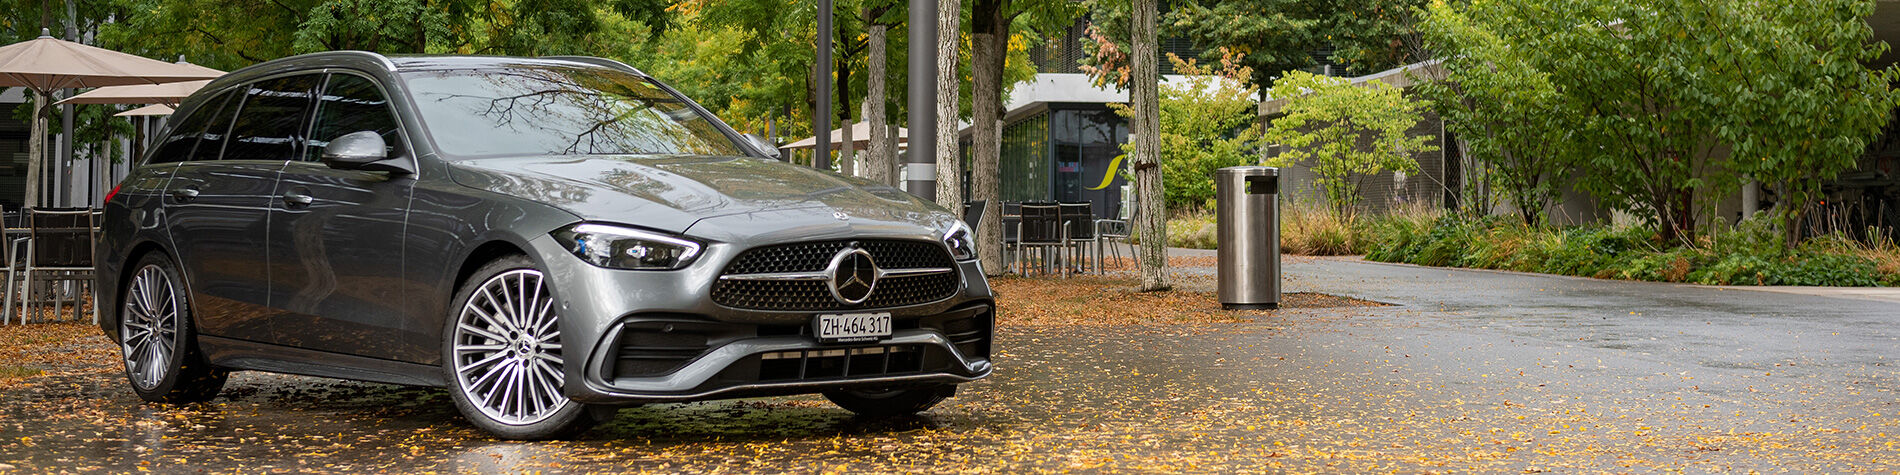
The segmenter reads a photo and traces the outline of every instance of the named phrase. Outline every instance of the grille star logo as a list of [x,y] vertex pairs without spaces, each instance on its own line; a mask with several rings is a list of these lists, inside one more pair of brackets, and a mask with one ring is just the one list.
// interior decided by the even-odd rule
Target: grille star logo
[[859,305],[866,301],[871,294],[881,272],[868,252],[853,243],[835,254],[827,269],[827,285],[835,300],[848,305]]

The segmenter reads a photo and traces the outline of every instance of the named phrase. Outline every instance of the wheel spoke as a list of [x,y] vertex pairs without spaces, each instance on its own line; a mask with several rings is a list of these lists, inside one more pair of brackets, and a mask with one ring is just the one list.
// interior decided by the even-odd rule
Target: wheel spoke
[[[457,371],[461,374],[467,374],[487,366],[508,356],[507,352],[497,352],[470,364],[464,366]],[[485,379],[489,376],[485,373],[481,379]]]
[[[492,407],[494,397],[500,390],[503,385],[500,379],[501,375],[506,372],[508,365],[502,364],[498,364],[491,367],[488,373],[484,374],[481,378],[471,385],[471,389],[479,387],[486,387],[487,389],[483,398],[483,405]],[[485,386],[484,382],[489,382]]]
[[[505,312],[500,301],[493,296],[485,285],[480,291],[480,295],[487,304],[487,308],[491,308],[495,310],[499,313]],[[476,312],[484,317],[493,320],[497,326],[504,330],[510,330],[515,328],[508,321],[505,315],[495,316],[483,311],[478,306]]]
[[458,329],[462,331],[470,334],[498,342],[502,342],[505,344],[508,340],[506,337],[483,329],[472,326],[467,323],[462,323],[458,325]]
[[514,303],[514,296],[508,290],[506,278],[504,277],[498,284],[501,301],[499,305],[501,312],[506,316],[505,321],[509,322],[511,330],[517,330],[521,328],[521,324]]
[[521,362],[517,361],[514,367],[513,377],[511,379],[511,385],[513,389],[515,413],[518,416],[524,417],[527,415],[526,398],[528,394],[528,388],[525,382],[527,375],[524,366]]
[[492,328],[506,332],[510,327],[487,312],[477,307],[471,305],[466,309],[470,312],[474,313],[481,320]]
[[539,309],[536,313],[536,320],[541,323],[534,330],[535,334],[539,335],[546,334],[549,330],[553,328],[557,320],[551,316],[551,308],[554,300],[550,299],[541,304]]

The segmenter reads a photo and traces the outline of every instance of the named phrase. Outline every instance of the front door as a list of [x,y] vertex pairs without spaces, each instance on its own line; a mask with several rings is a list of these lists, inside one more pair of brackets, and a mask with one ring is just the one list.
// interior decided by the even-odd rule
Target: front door
[[211,99],[184,119],[153,155],[154,162],[178,162],[163,196],[164,220],[173,242],[172,248],[182,266],[196,315],[194,323],[203,334],[256,341],[271,341],[266,290],[268,268],[262,252],[266,236],[265,224],[272,189],[284,160],[256,160],[222,157],[234,114],[243,101],[242,88]]
[[351,74],[330,74],[318,99],[306,150],[299,159],[286,165],[271,202],[269,244],[272,265],[271,304],[283,313],[274,321],[283,330],[281,343],[304,348],[419,363],[434,360],[435,347],[420,348],[406,343],[425,330],[402,318],[402,249],[406,212],[415,177],[384,172],[332,169],[321,161],[322,148],[339,135],[369,130],[382,134],[392,157],[405,160],[403,139],[384,94],[371,79]]

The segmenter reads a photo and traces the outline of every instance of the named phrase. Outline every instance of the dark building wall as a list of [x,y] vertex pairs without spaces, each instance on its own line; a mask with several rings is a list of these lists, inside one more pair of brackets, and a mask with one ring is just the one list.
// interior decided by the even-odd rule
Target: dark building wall
[[[1116,170],[1122,164],[1115,158],[1122,155],[1121,145],[1127,142],[1127,125],[1125,120],[1102,104],[1060,104],[1047,104],[1043,110],[1017,118],[1004,125],[999,166],[999,196],[1005,202],[1040,201],[1089,202],[1098,217],[1119,217],[1121,212],[1122,190],[1127,181]],[[961,144],[965,162],[965,198],[970,200],[969,147],[967,138]]]

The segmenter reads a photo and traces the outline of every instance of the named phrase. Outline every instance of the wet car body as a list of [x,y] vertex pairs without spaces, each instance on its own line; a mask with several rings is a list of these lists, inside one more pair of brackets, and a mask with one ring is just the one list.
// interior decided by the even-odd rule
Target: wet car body
[[[811,392],[844,388],[958,384],[988,375],[993,298],[975,259],[954,259],[945,234],[961,224],[943,209],[887,186],[771,160],[766,152],[663,84],[652,83],[707,120],[743,154],[549,154],[466,158],[443,151],[407,89],[402,73],[523,68],[607,69],[652,80],[620,63],[590,58],[387,57],[363,52],[330,52],[271,61],[218,78],[182,105],[174,117],[210,116],[192,155],[223,139],[223,157],[141,164],[107,200],[97,257],[100,301],[109,309],[138,304],[127,293],[143,255],[162,254],[177,262],[197,348],[215,368],[280,372],[413,385],[452,386],[443,351],[458,292],[483,265],[503,256],[525,256],[547,281],[558,323],[563,396],[575,402],[597,406]],[[340,169],[318,159],[317,120],[307,111],[291,144],[257,139],[289,156],[231,155],[245,136],[215,134],[219,94],[252,94],[241,109],[225,108],[243,128],[249,110],[273,104],[264,84],[290,84],[312,75],[312,110],[329,106],[338,76],[371,81],[386,98],[393,123],[385,134],[393,154],[373,169]],[[557,234],[586,225],[631,229],[689,240],[700,246],[678,270],[625,270],[590,263]],[[866,342],[827,344],[812,335],[816,314],[889,312],[890,335]],[[844,278],[837,269],[847,254],[871,256],[875,283],[859,304],[817,292]],[[120,312],[105,312],[101,327],[116,340],[126,339]]]

